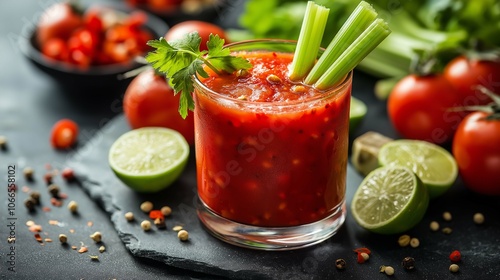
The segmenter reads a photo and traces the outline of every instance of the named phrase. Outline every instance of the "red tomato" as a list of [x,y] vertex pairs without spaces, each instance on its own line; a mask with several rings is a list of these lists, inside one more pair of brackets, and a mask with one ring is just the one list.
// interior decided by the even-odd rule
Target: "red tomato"
[[443,144],[452,140],[453,134],[463,117],[464,113],[461,113],[448,111],[449,108],[460,106],[460,99],[449,82],[441,75],[429,75],[425,76],[409,75],[398,82],[389,96],[387,105],[389,118],[396,130],[405,138],[423,140],[438,144]]
[[170,29],[169,29],[165,35],[165,39],[168,41],[175,40],[183,37],[187,34],[196,31],[200,34],[201,40],[200,50],[207,50],[206,42],[209,40],[209,34],[219,35],[219,37],[225,40],[225,44],[229,42],[227,37],[223,29],[218,26],[211,23],[200,21],[190,20],[192,21],[187,21],[181,22],[175,25]]
[[68,58],[68,49],[65,41],[59,38],[51,38],[43,45],[41,50],[42,54],[49,58],[62,61],[66,61]]
[[460,95],[463,101],[462,103],[464,106],[483,105],[490,103],[491,99],[473,87],[478,85],[482,85],[494,92],[500,92],[500,61],[471,60],[464,56],[459,56],[448,63],[444,70],[444,75],[452,84]]
[[133,79],[126,90],[123,101],[124,112],[127,119],[132,128],[148,127],[153,126],[165,127],[173,129],[182,134],[191,146],[194,142],[194,121],[193,114],[189,114],[186,119],[182,118],[178,111],[180,95],[174,96],[174,91],[168,84],[163,76],[156,75],[154,70],[151,69],[143,72]]
[[457,162],[461,176],[466,186],[473,191],[483,194],[492,195],[500,195],[500,113],[497,112],[496,119],[486,119],[486,117],[492,113],[479,112],[475,112],[468,115],[460,124],[453,139],[452,152]]
[[57,149],[65,149],[69,148],[74,145],[77,139],[78,134],[79,130],[78,125],[74,121],[67,119],[62,119],[54,124],[51,132],[50,141],[53,147]]
[[68,2],[61,2],[53,5],[44,11],[37,25],[36,37],[38,46],[42,47],[49,39],[56,38],[67,39],[75,29],[83,26],[83,18]]

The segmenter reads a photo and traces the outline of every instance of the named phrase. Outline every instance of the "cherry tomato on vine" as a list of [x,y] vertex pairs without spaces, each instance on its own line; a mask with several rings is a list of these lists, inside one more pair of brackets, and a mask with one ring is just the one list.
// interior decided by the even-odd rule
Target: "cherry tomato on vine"
[[456,92],[462,97],[462,105],[466,106],[481,105],[485,105],[491,102],[491,99],[474,88],[478,85],[482,85],[494,92],[500,92],[500,61],[493,61],[473,59],[469,59],[465,56],[458,56],[449,62],[444,69],[444,75],[449,82],[456,88]]
[[52,5],[43,12],[37,25],[36,38],[39,47],[42,47],[46,42],[52,38],[68,39],[73,31],[83,26],[83,19],[80,13],[68,2],[60,2]]
[[77,124],[73,121],[69,119],[62,119],[55,123],[52,128],[50,137],[50,141],[52,146],[57,149],[67,149],[75,144],[79,133],[79,128]]
[[495,195],[500,195],[500,112],[493,114],[479,111],[469,114],[460,124],[453,139],[452,152],[457,162],[462,179],[467,187],[471,190],[480,194]]
[[405,138],[423,140],[438,144],[443,144],[451,141],[455,130],[462,119],[463,113],[449,111],[450,108],[460,106],[460,99],[452,86],[443,76],[438,74],[421,76],[413,74],[400,80],[393,89],[388,99],[387,108],[390,121],[399,134]]
[[175,25],[170,29],[169,29],[165,35],[165,40],[169,41],[177,39],[183,37],[187,34],[196,31],[200,34],[201,40],[200,50],[207,50],[206,42],[209,40],[209,34],[218,35],[222,39],[224,39],[226,44],[229,42],[224,30],[220,27],[214,24],[201,21],[191,20],[182,22]]
[[158,75],[151,69],[141,73],[132,80],[126,90],[123,101],[124,113],[131,127],[135,128],[155,126],[170,128],[175,130],[182,134],[191,146],[194,142],[194,118],[192,113],[188,115],[186,119],[182,118],[178,111],[180,95],[174,96],[174,91],[168,84],[164,76]]

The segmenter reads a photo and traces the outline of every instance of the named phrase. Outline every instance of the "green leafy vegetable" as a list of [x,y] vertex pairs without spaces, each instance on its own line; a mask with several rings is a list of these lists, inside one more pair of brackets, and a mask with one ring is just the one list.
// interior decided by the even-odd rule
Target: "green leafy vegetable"
[[146,55],[146,61],[152,65],[159,72],[165,74],[175,93],[181,93],[179,108],[179,112],[183,118],[187,118],[188,110],[194,110],[194,102],[191,94],[194,90],[193,83],[193,76],[197,74],[207,79],[208,75],[202,66],[205,65],[218,75],[226,73],[232,73],[237,70],[250,68],[252,65],[244,58],[230,55],[230,50],[224,47],[224,40],[217,35],[210,35],[207,45],[209,51],[200,51],[201,38],[197,32],[193,32],[188,34],[183,38],[168,43],[164,38],[149,41],[148,45],[156,49]]

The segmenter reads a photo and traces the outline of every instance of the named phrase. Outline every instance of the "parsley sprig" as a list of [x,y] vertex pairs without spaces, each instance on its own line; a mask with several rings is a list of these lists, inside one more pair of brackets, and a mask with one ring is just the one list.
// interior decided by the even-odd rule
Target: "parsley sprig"
[[168,43],[163,37],[156,40],[151,40],[147,44],[155,49],[146,55],[146,61],[152,65],[157,71],[165,75],[174,90],[174,94],[181,93],[179,107],[179,112],[184,119],[188,116],[188,110],[194,110],[194,101],[192,97],[193,88],[193,76],[197,74],[205,78],[209,76],[202,65],[205,65],[218,75],[226,73],[232,73],[237,70],[250,68],[252,65],[245,59],[241,57],[231,55],[229,49],[224,47],[224,40],[217,35],[210,34],[207,44],[208,51],[200,51],[201,38],[197,32],[187,33],[185,37]]

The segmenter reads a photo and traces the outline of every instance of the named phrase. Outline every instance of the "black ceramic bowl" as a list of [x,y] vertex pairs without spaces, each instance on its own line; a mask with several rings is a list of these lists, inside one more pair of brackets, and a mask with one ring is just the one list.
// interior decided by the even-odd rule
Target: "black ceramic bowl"
[[[19,37],[19,42],[21,50],[25,57],[41,70],[57,81],[61,85],[76,89],[80,88],[99,87],[119,87],[130,81],[119,79],[119,75],[128,72],[144,65],[139,62],[135,59],[131,59],[129,62],[116,64],[93,66],[84,69],[76,67],[67,63],[48,59],[44,57],[38,48],[35,39],[35,29],[31,29],[28,37]],[[163,37],[168,30],[168,25],[162,20],[156,16],[146,12],[148,19],[144,27],[152,33],[154,38]],[[130,13],[134,9],[122,4],[99,4],[99,6],[110,8],[126,13]]]

